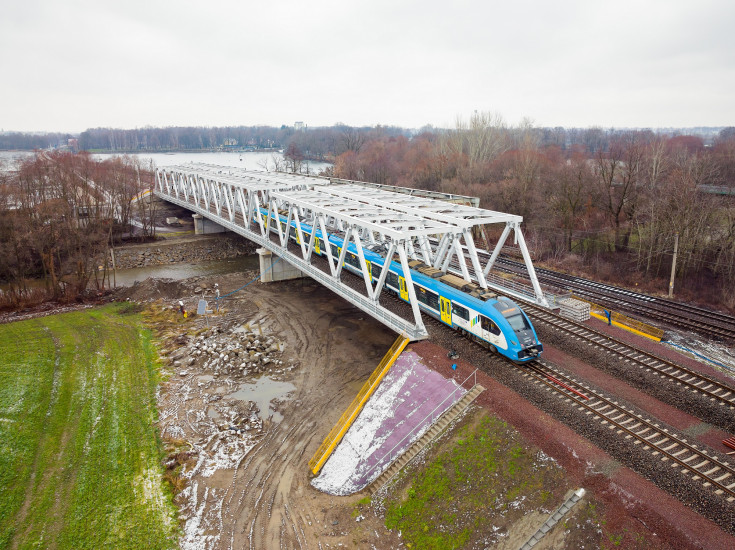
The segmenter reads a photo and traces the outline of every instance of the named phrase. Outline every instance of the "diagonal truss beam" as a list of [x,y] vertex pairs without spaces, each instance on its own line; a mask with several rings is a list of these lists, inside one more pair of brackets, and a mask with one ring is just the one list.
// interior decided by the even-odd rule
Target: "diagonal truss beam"
[[[311,264],[317,244],[314,230],[309,238],[302,228],[304,224],[317,228],[322,235],[336,235],[354,245],[362,271],[367,299],[376,304],[384,287],[386,270],[373,285],[367,273],[364,248],[369,245],[383,244],[382,250],[391,247],[389,258],[398,255],[404,274],[410,279],[407,261],[416,259],[443,271],[452,270],[485,289],[489,286],[514,296],[514,290],[488,284],[488,276],[511,230],[523,256],[538,304],[547,305],[520,229],[522,217],[483,209],[354,185],[333,184],[327,179],[280,173],[264,173],[219,166],[197,164],[161,169],[156,174],[158,195],[167,200],[177,201],[226,227],[231,224],[258,235],[262,239],[271,241],[271,234],[277,235],[274,252],[288,260],[288,246],[292,222],[296,229],[299,253],[294,256],[307,265]],[[488,223],[505,223],[505,228],[485,268],[480,262],[472,233],[473,227]],[[322,242],[323,254],[329,267],[328,277],[339,285],[347,251],[345,246],[337,257]],[[416,307],[414,329],[424,330]],[[276,223],[280,215],[287,223]],[[414,284],[408,284],[409,296]],[[252,240],[251,235],[236,231]],[[311,273],[297,265],[304,273]]]
[[[343,236],[344,242],[339,258],[335,259],[324,235],[334,234],[327,229],[327,214],[323,213],[311,221],[312,227],[320,227],[321,237],[331,274],[326,273],[310,263],[316,240],[316,231],[312,231],[308,241],[302,225],[304,218],[300,205],[290,202],[276,192],[264,193],[250,192],[242,194],[242,199],[247,205],[241,204],[236,208],[235,201],[221,198],[234,196],[232,190],[226,191],[222,183],[211,180],[203,182],[212,197],[204,207],[195,198],[193,193],[185,193],[186,178],[172,178],[167,174],[157,173],[156,195],[208,218],[222,226],[247,238],[276,254],[373,317],[397,332],[405,334],[414,341],[428,337],[417,303],[407,259],[406,242],[391,242],[388,258],[397,253],[404,271],[414,317],[413,321],[404,319],[382,306],[379,301],[380,293],[383,288],[388,269],[382,270],[380,278],[374,286],[368,274],[362,241],[355,225],[348,225]],[[367,297],[341,281],[341,273],[348,252],[346,244],[353,242],[362,268]],[[291,220],[295,224],[300,255],[289,251]],[[271,240],[272,228],[277,234],[276,243]],[[278,215],[286,215],[286,223],[279,222]]]

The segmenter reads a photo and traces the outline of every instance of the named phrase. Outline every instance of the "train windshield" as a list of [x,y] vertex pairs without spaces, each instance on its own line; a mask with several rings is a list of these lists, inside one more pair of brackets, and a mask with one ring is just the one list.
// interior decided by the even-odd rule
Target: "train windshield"
[[510,316],[506,319],[509,323],[512,329],[516,332],[530,330],[530,327],[524,315],[518,314]]

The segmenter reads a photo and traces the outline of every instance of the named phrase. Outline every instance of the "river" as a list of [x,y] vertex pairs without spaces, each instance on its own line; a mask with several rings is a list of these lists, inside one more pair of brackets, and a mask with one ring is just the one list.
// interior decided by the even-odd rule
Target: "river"
[[[155,167],[165,167],[193,163],[204,163],[243,168],[251,170],[264,170],[267,164],[268,170],[273,170],[275,165],[274,159],[282,160],[282,154],[276,151],[268,152],[253,151],[240,153],[232,152],[186,152],[164,153],[143,153],[136,155],[144,165],[152,161]],[[0,151],[0,167],[5,164],[12,168],[25,158],[34,153],[29,151]],[[303,167],[304,173],[318,175],[318,173],[331,165],[330,163],[309,161],[304,163]],[[100,160],[104,160],[120,155],[108,154],[94,154],[93,157]]]
[[148,278],[168,278],[178,280],[197,276],[225,274],[259,269],[259,258],[256,254],[231,259],[203,262],[170,264],[127,269],[118,269],[113,279],[117,287],[131,286],[136,282],[141,282]]
[[[118,269],[115,274],[109,273],[116,287],[127,287],[150,278],[166,278],[179,280],[197,276],[226,274],[231,273],[255,270],[259,270],[259,258],[256,254],[229,259],[191,263],[181,263],[126,269]],[[32,279],[25,282],[27,286],[33,288],[42,288],[45,284],[43,279]],[[4,283],[0,285],[0,292],[9,290],[9,285]],[[94,277],[91,278],[90,288],[94,286]]]

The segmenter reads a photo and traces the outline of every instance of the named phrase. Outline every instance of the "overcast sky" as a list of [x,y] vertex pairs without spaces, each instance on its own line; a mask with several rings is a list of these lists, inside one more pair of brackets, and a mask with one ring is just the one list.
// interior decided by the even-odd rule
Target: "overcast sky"
[[499,113],[511,125],[528,116],[536,126],[671,127],[735,125],[735,3],[731,0],[514,0],[386,0],[308,0],[166,1],[4,0],[0,14],[0,130],[77,132],[92,127],[276,125],[302,121],[313,127],[343,122],[350,125],[453,126],[458,115],[466,118],[475,110]]

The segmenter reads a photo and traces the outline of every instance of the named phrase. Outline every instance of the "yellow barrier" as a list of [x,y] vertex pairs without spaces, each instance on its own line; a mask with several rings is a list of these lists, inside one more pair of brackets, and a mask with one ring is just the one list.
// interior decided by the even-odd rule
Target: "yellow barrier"
[[[573,298],[590,304],[591,308],[590,315],[591,315],[609,324],[648,338],[660,342],[664,334],[663,330],[626,316],[620,313],[608,310],[601,306],[572,294]],[[610,311],[610,320],[607,316],[606,311]]]
[[313,473],[317,474],[336,447],[382,379],[408,344],[409,340],[403,336],[399,336],[366,382],[350,405],[340,418],[308,463]]

